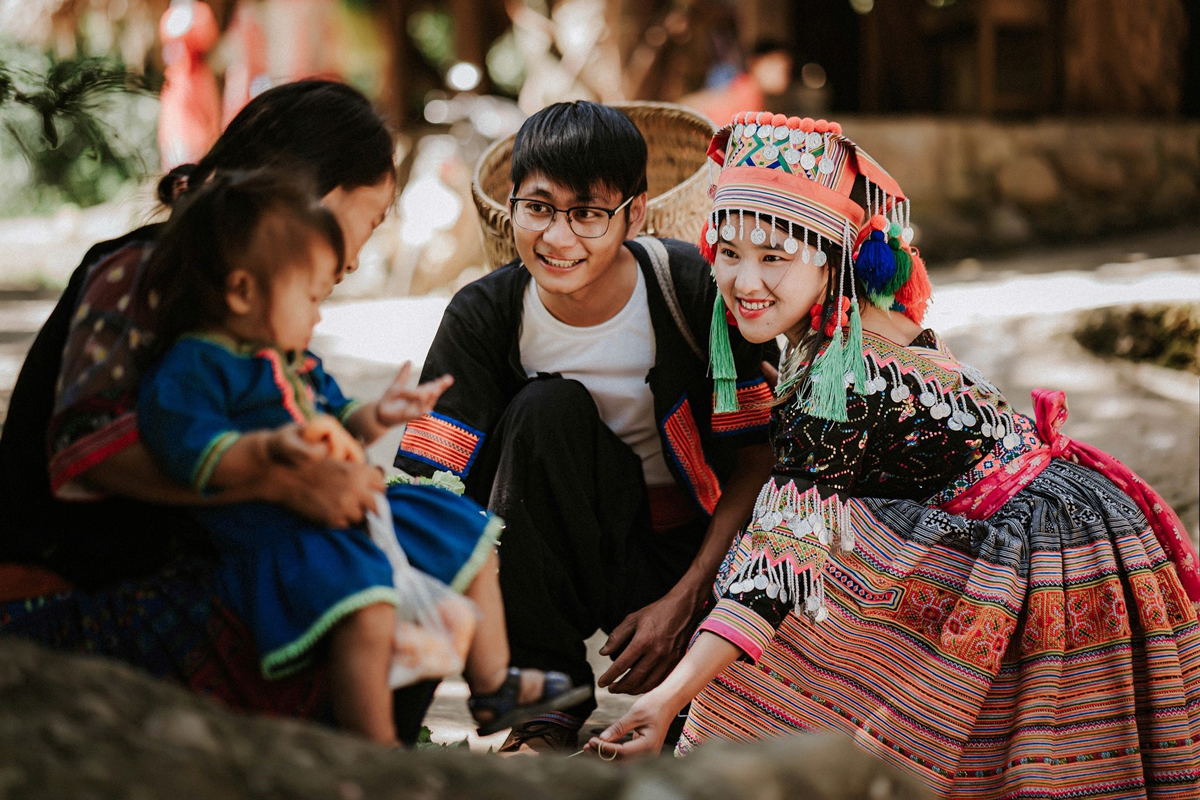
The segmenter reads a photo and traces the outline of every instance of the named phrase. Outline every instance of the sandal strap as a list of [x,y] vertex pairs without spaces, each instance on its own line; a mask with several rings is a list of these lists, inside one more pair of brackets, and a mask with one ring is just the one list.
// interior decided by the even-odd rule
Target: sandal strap
[[473,713],[480,710],[488,710],[493,712],[494,717],[499,717],[510,711],[518,705],[520,690],[521,671],[518,667],[510,666],[504,681],[495,692],[485,695],[472,695],[468,700],[468,708]]

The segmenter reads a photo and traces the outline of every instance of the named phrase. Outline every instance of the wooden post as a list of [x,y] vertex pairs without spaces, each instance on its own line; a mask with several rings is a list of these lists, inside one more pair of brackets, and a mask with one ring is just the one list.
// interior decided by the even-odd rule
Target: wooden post
[[387,44],[388,56],[380,101],[382,108],[390,123],[397,129],[401,129],[408,121],[407,96],[411,59],[409,39],[406,31],[408,0],[379,0],[376,13]]
[[979,68],[979,103],[978,112],[983,116],[992,116],[996,109],[996,22],[992,4],[988,2],[981,11],[978,24]]

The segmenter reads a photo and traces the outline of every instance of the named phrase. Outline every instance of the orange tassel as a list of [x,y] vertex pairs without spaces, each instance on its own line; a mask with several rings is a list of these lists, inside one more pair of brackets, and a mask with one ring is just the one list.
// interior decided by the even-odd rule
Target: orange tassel
[[919,325],[922,321],[931,298],[932,289],[923,260],[915,247],[910,247],[909,251],[912,262],[912,269],[910,279],[900,288],[895,297],[895,301],[904,306],[904,314]]

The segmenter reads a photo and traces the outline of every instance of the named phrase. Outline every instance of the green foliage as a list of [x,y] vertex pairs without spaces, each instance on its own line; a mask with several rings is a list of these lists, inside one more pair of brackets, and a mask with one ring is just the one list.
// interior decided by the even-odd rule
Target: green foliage
[[1200,374],[1200,305],[1181,305],[1099,309],[1088,314],[1074,336],[1081,344],[1096,353],[1150,363]]
[[110,200],[128,181],[141,179],[147,172],[146,156],[153,156],[154,105],[141,78],[109,58],[85,57],[61,60],[28,49],[7,45],[0,47],[0,168],[5,174],[0,180],[0,214],[48,212],[66,201],[84,207]]
[[452,65],[455,59],[454,23],[449,13],[442,9],[427,9],[412,14],[408,19],[407,30],[415,45],[423,57],[439,70],[443,72]]
[[446,744],[442,744],[432,741],[430,728],[422,726],[418,734],[415,744],[415,749],[439,748],[470,749],[469,739],[465,738],[459,742]]

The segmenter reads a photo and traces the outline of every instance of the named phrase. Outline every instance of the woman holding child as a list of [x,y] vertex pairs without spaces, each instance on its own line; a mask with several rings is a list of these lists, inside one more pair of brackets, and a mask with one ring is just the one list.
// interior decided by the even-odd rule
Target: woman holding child
[[[163,202],[178,202],[166,226],[149,226],[91,251],[29,354],[13,399],[0,457],[19,482],[4,500],[17,524],[0,543],[0,557],[49,567],[80,588],[51,599],[0,605],[0,632],[29,636],[52,646],[112,655],[248,710],[335,718],[345,727],[384,743],[412,737],[426,700],[416,697],[399,732],[387,696],[396,599],[388,561],[353,525],[372,507],[383,483],[343,424],[365,440],[428,410],[449,379],[407,389],[408,366],[378,403],[348,401],[306,348],[323,301],[389,208],[395,188],[390,135],[361,94],[339,84],[310,80],[269,90],[247,105],[200,164],[168,175],[159,186]],[[414,564],[475,600],[482,616],[465,664],[474,713],[483,727],[503,727],[530,714],[577,701],[565,676],[509,667],[494,549],[499,523],[469,502],[436,488],[395,487],[387,492],[399,540]],[[313,176],[313,183],[271,172],[228,173],[269,164]],[[214,543],[221,559],[217,572],[209,559]]]
[[[1067,410],[1062,393],[1035,390],[1036,420],[1020,415],[980,373],[955,359],[938,336],[920,325],[931,291],[908,227],[908,204],[897,182],[832,123],[747,112],[717,133],[708,152],[721,170],[701,242],[721,295],[713,318],[714,343],[728,318],[749,342],[787,337],[770,428],[777,463],[747,526],[725,559],[714,588],[718,601],[674,673],[587,747],[607,758],[656,754],[674,715],[692,703],[677,751],[685,754],[710,738],[745,740],[814,729],[839,730],[882,759],[916,774],[941,796],[981,798],[1048,797],[1196,797],[1200,792],[1200,574],[1183,526],[1162,499],[1117,460],[1060,434]],[[712,346],[713,373],[720,376],[729,354]]]

